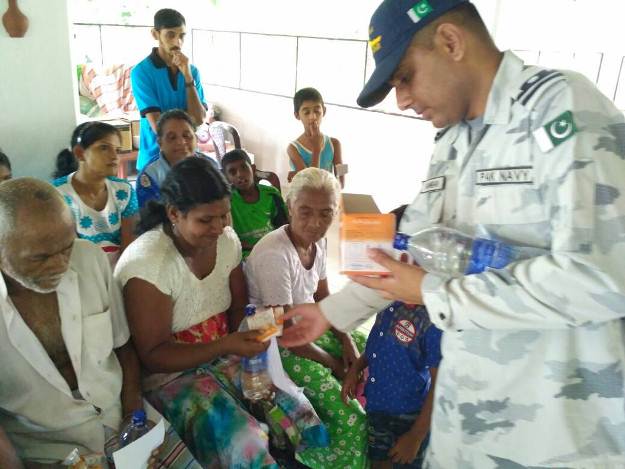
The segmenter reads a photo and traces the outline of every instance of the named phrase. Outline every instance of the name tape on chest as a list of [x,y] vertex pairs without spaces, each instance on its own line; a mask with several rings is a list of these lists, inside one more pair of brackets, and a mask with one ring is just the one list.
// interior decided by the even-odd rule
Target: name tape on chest
[[443,190],[445,187],[445,176],[441,176],[433,178],[423,181],[420,193],[425,193],[439,191]]
[[511,184],[531,184],[534,180],[534,170],[532,166],[525,166],[521,167],[496,168],[476,170],[476,185],[488,185]]

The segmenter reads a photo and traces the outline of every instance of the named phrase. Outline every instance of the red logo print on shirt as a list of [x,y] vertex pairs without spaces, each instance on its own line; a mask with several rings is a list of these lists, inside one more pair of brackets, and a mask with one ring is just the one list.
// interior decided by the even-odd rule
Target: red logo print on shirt
[[416,333],[414,324],[410,320],[402,319],[397,322],[394,328],[394,333],[398,340],[403,343],[408,343],[414,340]]

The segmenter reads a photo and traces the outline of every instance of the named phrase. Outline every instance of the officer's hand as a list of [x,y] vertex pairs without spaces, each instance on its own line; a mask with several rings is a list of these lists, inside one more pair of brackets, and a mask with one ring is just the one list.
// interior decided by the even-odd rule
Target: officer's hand
[[[301,346],[309,343],[321,336],[324,332],[330,328],[330,324],[321,311],[317,304],[304,304],[297,305],[290,309],[283,317],[285,324],[283,334],[279,342],[283,347],[292,347]],[[289,321],[291,324],[287,325]]]
[[385,277],[349,276],[351,280],[364,286],[377,290],[385,298],[391,300],[396,300],[411,304],[423,304],[421,289],[421,283],[426,271],[415,265],[411,265],[403,263],[392,258],[382,251],[378,249],[369,249],[369,258],[386,268],[391,272]]

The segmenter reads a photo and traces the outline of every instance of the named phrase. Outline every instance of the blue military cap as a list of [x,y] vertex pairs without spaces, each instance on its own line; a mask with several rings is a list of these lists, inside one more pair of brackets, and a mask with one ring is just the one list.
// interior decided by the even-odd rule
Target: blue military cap
[[385,0],[376,10],[372,17],[369,30],[369,44],[372,51],[376,66],[374,71],[357,99],[357,103],[362,107],[370,107],[382,101],[390,91],[391,87],[388,83],[404,55],[415,33],[443,14],[461,4],[470,2],[467,0]]

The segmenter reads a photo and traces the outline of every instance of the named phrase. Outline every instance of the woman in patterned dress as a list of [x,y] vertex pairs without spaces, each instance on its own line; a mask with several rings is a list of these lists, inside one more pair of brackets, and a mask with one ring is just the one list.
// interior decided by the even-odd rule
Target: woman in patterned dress
[[113,266],[119,256],[134,238],[134,229],[138,207],[135,191],[127,180],[115,177],[119,166],[118,152],[121,145],[120,132],[108,123],[94,121],[81,124],[72,133],[70,148],[62,150],[57,157],[56,169],[52,183],[63,196],[70,207],[75,220],[78,237],[92,241],[106,252]]
[[[254,357],[267,347],[257,341],[257,331],[236,332],[248,300],[241,264],[241,245],[230,223],[230,190],[222,174],[204,158],[187,158],[174,165],[163,183],[160,201],[149,201],[142,213],[139,229],[142,233],[127,249],[119,259],[114,276],[123,293],[131,334],[144,370],[143,388],[147,398],[170,422],[199,462],[206,468],[277,468],[276,460],[269,454],[267,430],[246,411],[236,384],[241,356]],[[304,435],[307,428],[321,425],[309,402],[289,400],[288,396],[279,396],[287,400],[287,405],[277,404]]]
[[[338,181],[331,173],[317,168],[307,168],[298,173],[293,179],[286,199],[290,217],[290,223],[266,235],[255,246],[247,260],[245,270],[251,301],[259,305],[289,305],[319,301],[329,295],[326,273],[326,233],[337,211],[340,192]],[[281,350],[284,369],[297,385],[301,386],[330,432],[330,447],[309,449],[298,455],[300,461],[314,469],[339,468],[359,469],[367,466],[367,438],[366,419],[363,409],[356,399],[345,404],[341,399],[341,380],[364,347],[366,339],[360,332],[349,335],[333,329],[311,344],[301,347]]]

